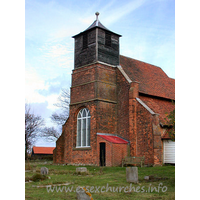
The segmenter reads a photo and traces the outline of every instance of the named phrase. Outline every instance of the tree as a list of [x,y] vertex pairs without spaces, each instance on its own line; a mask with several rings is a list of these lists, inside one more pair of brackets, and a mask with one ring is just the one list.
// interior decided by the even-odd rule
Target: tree
[[56,125],[61,126],[65,123],[68,117],[68,111],[67,110],[65,111],[61,111],[61,113],[55,112],[52,114],[50,118],[52,122]]
[[70,94],[69,89],[63,88],[61,89],[61,93],[58,98],[58,102],[55,104],[54,105],[58,107],[63,109],[64,111],[69,110],[70,98]]
[[55,141],[56,138],[57,140],[60,136],[60,132],[59,132],[53,127],[45,127],[42,131],[41,135],[43,136],[41,137],[45,137],[48,141]]
[[55,112],[51,115],[50,119],[51,117],[52,123],[53,121],[56,125],[60,125],[59,126],[64,124],[68,118],[69,116],[69,111],[70,97],[70,93],[68,89],[64,88],[61,91],[61,93],[58,98],[58,102],[54,104],[56,106],[61,109],[61,112]]
[[38,133],[40,132],[43,125],[44,125],[44,120],[40,117],[42,116],[36,116],[35,114],[31,113],[31,109],[30,105],[26,104],[25,105],[25,153],[27,158],[27,154],[33,144],[34,143]]
[[58,98],[58,102],[55,104],[54,105],[60,108],[60,111],[58,112],[54,112],[51,116],[50,118],[53,123],[58,127],[57,131],[56,128],[52,127],[45,127],[42,131],[41,136],[46,138],[49,141],[53,141],[57,140],[60,136],[62,132],[62,127],[68,118],[69,114],[69,113],[70,95],[69,90],[64,88],[61,91],[61,93]]

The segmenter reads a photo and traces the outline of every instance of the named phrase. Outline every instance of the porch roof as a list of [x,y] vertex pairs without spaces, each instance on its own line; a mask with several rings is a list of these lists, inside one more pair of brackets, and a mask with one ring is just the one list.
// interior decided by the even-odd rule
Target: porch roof
[[117,136],[109,135],[99,135],[99,134],[97,135],[108,141],[112,143],[121,144],[126,144],[129,143],[125,140]]

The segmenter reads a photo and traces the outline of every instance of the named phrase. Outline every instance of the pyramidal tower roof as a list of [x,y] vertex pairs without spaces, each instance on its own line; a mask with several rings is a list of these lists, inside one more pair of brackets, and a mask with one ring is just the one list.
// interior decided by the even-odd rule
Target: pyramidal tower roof
[[122,36],[120,35],[115,33],[106,28],[99,20],[98,18],[99,14],[99,12],[96,12],[95,15],[96,15],[96,19],[85,31],[81,32],[78,34],[73,36],[73,38],[85,32],[95,28],[100,28],[107,31],[111,33],[113,33],[119,36],[120,37]]
[[97,12],[94,14],[96,15],[96,19],[93,23],[93,24],[88,27],[85,31],[89,30],[95,27],[98,27],[104,29],[108,31],[111,31],[108,29],[103,25],[101,23],[98,18],[99,13]]

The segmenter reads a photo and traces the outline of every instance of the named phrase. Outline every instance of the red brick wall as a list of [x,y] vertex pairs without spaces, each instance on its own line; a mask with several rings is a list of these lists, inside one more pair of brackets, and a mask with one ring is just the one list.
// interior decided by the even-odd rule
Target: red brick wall
[[112,160],[113,166],[122,166],[122,159],[126,157],[127,157],[128,144],[113,144],[113,152],[112,157],[113,155],[113,162]]
[[116,82],[116,78],[115,69],[117,68],[112,67],[107,65],[97,64],[98,68],[97,80],[102,81],[104,81],[110,83],[114,83]]
[[96,65],[99,67],[96,67],[96,98],[102,99],[114,102],[116,103],[116,77],[115,68],[108,66],[100,65]]
[[101,64],[95,64],[87,66],[73,70],[72,78],[71,97],[71,104],[72,104],[83,101],[94,99],[101,99],[109,101],[114,101],[116,104],[116,77],[115,70],[114,68],[109,66],[105,66]]
[[106,144],[106,166],[121,166],[122,162],[122,159],[127,156],[127,144],[118,144],[112,143],[104,139],[99,136],[97,136],[97,146],[98,160],[100,160],[100,143],[103,142]]
[[56,163],[63,163],[64,161],[64,134],[62,134],[56,142],[56,147],[53,152],[53,162]]
[[117,129],[116,122],[116,104],[105,102],[100,101],[96,103],[97,107],[96,113],[97,127],[96,126],[97,133],[106,133],[115,134],[116,132],[116,127]]
[[137,139],[136,156],[145,156],[145,164],[154,164],[154,157],[153,141],[152,122],[152,117],[153,117],[143,106],[138,103],[137,104],[137,126]]
[[97,84],[97,92],[96,96],[99,98],[106,100],[115,101],[116,103],[116,85],[111,83],[99,82]]
[[129,102],[129,88],[130,88],[129,84],[121,73],[118,69],[116,69],[117,79],[117,116],[117,134],[122,136],[124,138],[129,140]]
[[[95,165],[97,164],[96,155],[96,119],[95,115],[96,111],[96,106],[94,102],[87,102],[89,103],[84,103],[70,106],[70,114],[71,118],[70,123],[69,125],[65,127],[65,132],[64,130],[66,141],[65,155],[66,155],[65,159],[65,163],[74,164],[91,164]],[[90,110],[91,117],[90,136],[90,148],[76,148],[77,125],[77,115],[80,110],[85,107]]]
[[73,69],[72,78],[72,86],[73,86],[85,83],[90,82],[95,80],[96,71],[96,67],[95,66],[97,65],[92,64],[94,65],[87,66],[82,68],[78,68],[74,70]]
[[71,90],[71,104],[84,101],[90,100],[95,98],[95,84],[93,81],[92,83],[84,84],[86,85],[81,85],[77,87],[72,87]]
[[[99,162],[96,149],[97,149],[97,137],[96,133],[115,133],[116,126],[115,125],[115,115],[112,113],[115,113],[115,104],[105,102],[97,101],[93,101],[85,103],[70,106],[70,125],[65,126],[65,131],[64,131],[66,135],[65,137],[67,142],[66,143],[67,148],[65,149],[66,153],[65,152],[66,157],[65,161],[66,163],[81,164],[93,164],[98,166]],[[78,112],[84,107],[86,107],[90,110],[91,118],[90,141],[91,148],[86,150],[76,148],[77,125],[77,116]]]

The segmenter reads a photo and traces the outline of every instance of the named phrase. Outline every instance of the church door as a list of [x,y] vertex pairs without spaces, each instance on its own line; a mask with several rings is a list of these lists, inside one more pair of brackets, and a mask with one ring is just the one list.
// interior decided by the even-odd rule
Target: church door
[[103,141],[103,143],[100,143],[100,166],[106,166],[106,145]]

